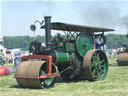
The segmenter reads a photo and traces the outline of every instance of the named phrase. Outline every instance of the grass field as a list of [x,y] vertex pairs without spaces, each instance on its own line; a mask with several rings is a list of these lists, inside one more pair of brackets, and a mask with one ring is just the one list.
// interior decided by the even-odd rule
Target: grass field
[[[47,89],[30,89],[26,88],[26,89],[21,88],[18,86],[16,81],[13,77],[15,73],[15,69],[14,68],[14,73],[13,75],[3,76],[0,77],[0,96],[128,96],[128,66],[122,66],[124,67],[118,66],[117,66],[116,62],[116,58],[112,58],[114,59],[110,59],[109,62],[110,66],[109,67],[109,71],[107,76],[105,80],[101,81],[93,82],[84,81],[84,80],[77,82],[70,82],[72,83],[64,82],[61,78],[57,80],[59,81],[57,82],[56,82],[53,88]],[[12,66],[11,64],[10,66]]]

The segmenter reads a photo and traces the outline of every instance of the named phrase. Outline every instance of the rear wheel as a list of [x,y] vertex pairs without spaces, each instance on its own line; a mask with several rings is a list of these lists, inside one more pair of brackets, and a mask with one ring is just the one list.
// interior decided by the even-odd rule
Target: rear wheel
[[101,80],[105,79],[106,76],[108,71],[108,63],[106,55],[103,51],[99,50],[89,50],[85,56],[83,62],[84,71],[84,75],[86,78],[87,79],[91,81]]

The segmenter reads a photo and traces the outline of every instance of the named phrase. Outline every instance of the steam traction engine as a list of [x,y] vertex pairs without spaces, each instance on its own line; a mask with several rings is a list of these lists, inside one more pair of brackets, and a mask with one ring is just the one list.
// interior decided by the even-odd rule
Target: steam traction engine
[[[95,49],[94,48],[93,46],[94,42],[93,42],[96,35],[101,35],[99,36],[104,37],[104,32],[109,31],[115,31],[112,29],[100,28],[76,25],[68,24],[64,23],[56,22],[51,23],[51,16],[47,16],[43,19],[45,19],[45,24],[40,27],[45,30],[46,44],[46,46],[42,46],[40,41],[33,41],[30,45],[30,52],[34,54],[33,55],[27,56],[22,57],[22,61],[18,68],[17,68],[15,77],[19,86],[23,87],[32,88],[48,88],[54,85],[56,77],[60,76],[65,80],[73,80],[81,78],[83,78],[90,81],[102,80],[106,77],[108,70],[108,63],[106,55],[103,51]],[[51,29],[54,30],[59,30],[64,32],[66,34],[63,37],[59,34],[52,39],[54,40],[51,40]],[[36,28],[35,25],[31,25],[31,30],[35,31]],[[100,34],[93,34],[96,32],[100,32]]]
[[[123,50],[118,52],[118,55],[117,62],[119,66],[128,66],[128,43],[124,43],[126,44],[123,44]],[[128,32],[126,36],[127,40],[128,42]]]

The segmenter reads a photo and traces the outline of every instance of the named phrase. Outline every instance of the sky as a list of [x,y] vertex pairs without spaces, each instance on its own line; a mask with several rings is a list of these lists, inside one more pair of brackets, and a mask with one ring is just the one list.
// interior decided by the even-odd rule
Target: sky
[[[126,34],[128,29],[128,10],[127,12],[128,6],[128,0],[109,0],[111,1],[105,0],[0,0],[0,35],[5,36],[27,36],[25,35],[33,36],[33,32],[30,29],[30,25],[34,23],[35,20],[40,20],[41,22],[44,18],[44,16],[52,16],[52,22],[61,22],[73,24],[83,25],[88,26],[92,26],[110,28],[114,29],[116,30],[112,33],[119,34]],[[37,28],[35,35],[44,35],[44,30],[40,29],[40,25],[38,24],[36,24]],[[51,35],[55,35],[57,31],[53,31]]]

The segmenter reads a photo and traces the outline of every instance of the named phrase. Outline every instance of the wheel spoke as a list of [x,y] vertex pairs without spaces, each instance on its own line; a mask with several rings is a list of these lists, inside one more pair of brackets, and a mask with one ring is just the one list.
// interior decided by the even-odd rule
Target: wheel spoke
[[97,55],[97,61],[101,60],[100,59],[100,57],[98,53]]
[[104,73],[104,71],[101,67],[100,70],[103,75]]
[[100,73],[98,69],[97,72],[98,78],[100,75]]
[[94,69],[92,73],[93,75],[94,77],[96,73],[96,69]]
[[92,67],[97,67],[96,63],[97,61],[96,57],[95,59],[96,56],[93,57],[93,62],[91,64]]
[[93,64],[91,64],[91,67],[95,67],[95,65]]
[[101,65],[104,61],[103,59],[101,62]]
[[95,79],[99,77],[97,74],[97,71],[95,69],[95,73],[94,71],[93,76]]
[[105,66],[103,65],[99,66],[103,68]]
[[91,72],[93,72],[95,68],[95,67],[94,65],[91,69]]
[[94,55],[93,60],[95,63],[96,61],[95,56]]
[[94,67],[95,65],[93,61],[91,64],[91,67]]

